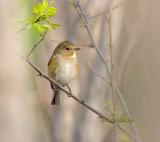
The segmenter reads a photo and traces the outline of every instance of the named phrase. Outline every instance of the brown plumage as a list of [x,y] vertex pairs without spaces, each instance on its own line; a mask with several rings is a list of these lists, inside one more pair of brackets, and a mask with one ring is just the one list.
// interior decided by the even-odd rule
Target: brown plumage
[[[76,48],[76,46],[71,42],[67,41],[63,41],[57,46],[52,55],[48,63],[48,75],[54,80],[61,85],[64,86],[70,82],[77,74],[78,70],[78,65],[77,61],[76,50],[78,50],[81,48]],[[51,88],[53,89],[54,93],[54,95],[51,103],[52,105],[56,105],[60,104],[60,97],[59,99],[60,90],[53,84],[51,84]]]

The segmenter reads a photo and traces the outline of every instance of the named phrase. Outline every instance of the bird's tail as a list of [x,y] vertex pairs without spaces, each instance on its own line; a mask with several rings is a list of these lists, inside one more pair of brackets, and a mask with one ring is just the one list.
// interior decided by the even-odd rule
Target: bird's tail
[[60,90],[59,89],[55,87],[51,84],[51,88],[53,89],[53,97],[51,103],[51,105],[60,105]]
[[59,95],[60,91],[61,90],[57,90],[52,92],[54,93],[53,95],[52,102],[51,100],[51,105],[60,105],[60,93]]

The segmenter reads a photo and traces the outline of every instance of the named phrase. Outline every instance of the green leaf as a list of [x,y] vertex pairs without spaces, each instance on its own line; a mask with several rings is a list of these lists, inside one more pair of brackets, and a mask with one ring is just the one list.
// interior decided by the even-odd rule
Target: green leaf
[[33,14],[35,14],[39,16],[42,16],[44,12],[44,8],[42,4],[40,2],[38,5],[33,7]]
[[50,25],[44,24],[41,26],[46,30],[52,30],[52,27]]
[[58,24],[53,23],[52,25],[51,25],[53,29],[56,29],[60,27],[60,25]]
[[36,23],[35,23],[31,25],[31,28],[36,31],[40,33],[41,33],[45,32],[45,28],[43,26]]
[[47,10],[46,16],[49,17],[51,17],[55,15],[57,11],[57,9],[53,7],[49,7]]
[[120,131],[118,134],[119,140],[121,142],[130,142],[130,139],[127,135]]
[[28,23],[29,25],[34,23],[35,19],[32,15],[31,17],[28,18]]
[[47,18],[45,15],[40,17],[40,21],[45,21]]
[[47,0],[43,0],[43,4],[44,8],[47,8],[48,7],[48,3]]
[[60,25],[58,24],[56,24],[49,20],[47,20],[47,23],[54,29],[56,29],[60,27]]
[[49,4],[50,6],[54,4],[55,0],[50,0]]

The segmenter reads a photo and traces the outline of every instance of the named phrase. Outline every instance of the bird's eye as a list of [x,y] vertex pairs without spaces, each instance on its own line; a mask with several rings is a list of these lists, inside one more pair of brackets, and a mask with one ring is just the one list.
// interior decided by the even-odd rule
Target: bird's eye
[[68,51],[71,49],[69,48],[64,48]]

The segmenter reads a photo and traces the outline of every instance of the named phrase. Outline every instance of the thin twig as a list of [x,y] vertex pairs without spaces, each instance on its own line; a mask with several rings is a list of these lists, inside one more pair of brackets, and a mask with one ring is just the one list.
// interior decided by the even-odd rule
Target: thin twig
[[90,26],[89,26],[87,18],[84,12],[83,11],[83,10],[79,2],[79,0],[74,0],[73,3],[73,5],[78,13],[80,17],[82,22],[84,25],[84,26],[86,29],[88,33],[88,35],[91,41],[93,49],[94,47],[96,51],[102,61],[103,62],[108,73],[110,73],[110,70],[106,62],[106,60],[103,55],[101,51],[96,45],[96,43],[93,37],[93,34],[92,34]]
[[[113,80],[113,85],[114,83],[116,93],[119,99],[120,100],[124,110],[128,116],[128,117],[132,118],[127,106],[127,105],[118,87],[116,84],[115,80]],[[142,142],[140,138],[137,133],[137,128],[136,130],[135,124],[132,124],[131,122],[131,128],[134,135],[131,136],[135,136],[133,138],[136,142],[138,139],[138,142]],[[111,20],[112,19],[108,19],[107,15],[105,15],[106,21],[107,22],[109,26],[111,26],[111,22],[110,24]],[[109,27],[109,32],[111,35],[110,29],[111,31],[111,28],[113,27]],[[113,45],[110,43],[109,46],[110,47]],[[110,15],[109,16],[110,18]],[[110,36],[109,37],[110,39]]]
[[30,51],[31,52],[29,52],[27,57],[29,58],[32,53],[38,46],[44,39],[45,38],[41,38],[34,46]]
[[34,43],[34,47],[29,51],[31,52],[29,52],[27,57],[29,58],[32,53],[38,46],[45,38],[42,36],[46,36],[45,35],[47,32],[48,31],[44,32],[41,36],[40,34],[41,38],[35,45]]
[[[46,36],[42,35],[40,36],[43,37],[45,39],[49,40],[49,41],[58,43],[62,41],[54,40]],[[92,47],[92,45],[90,44],[83,44],[75,43],[76,46],[87,47]]]
[[72,91],[68,84],[66,84],[67,87],[70,93],[72,94]]
[[100,78],[105,81],[106,85],[110,85],[110,81],[109,81],[95,69],[91,64],[85,55],[84,56],[86,61],[89,68],[90,69]]
[[40,35],[41,37],[50,41],[53,42],[59,43],[61,41],[55,40],[54,40],[44,35]]
[[139,138],[137,138],[137,136],[128,130],[129,129],[123,128],[118,122],[117,126],[123,133],[132,138],[134,138],[136,139],[134,140],[139,142]]
[[[110,5],[109,16],[109,21],[108,26],[109,32],[108,37],[109,35],[109,45],[110,45],[109,47],[110,51],[109,49],[110,53],[111,71],[111,86],[112,94],[113,110],[113,120],[115,120],[116,109],[116,95],[114,81],[114,77],[115,79],[114,74],[114,67],[113,54],[113,50],[112,35],[112,1],[110,1]],[[117,142],[117,126],[116,121],[114,121],[113,126],[114,124],[114,141]]]
[[17,31],[16,33],[19,33],[25,31],[26,27],[26,26],[22,28]]
[[[109,13],[109,10],[108,9],[104,11],[97,14],[93,16],[90,16],[89,19],[92,19],[97,17],[100,16],[104,15]],[[123,3],[122,2],[118,4],[112,8],[112,11],[115,10],[120,7]]]

